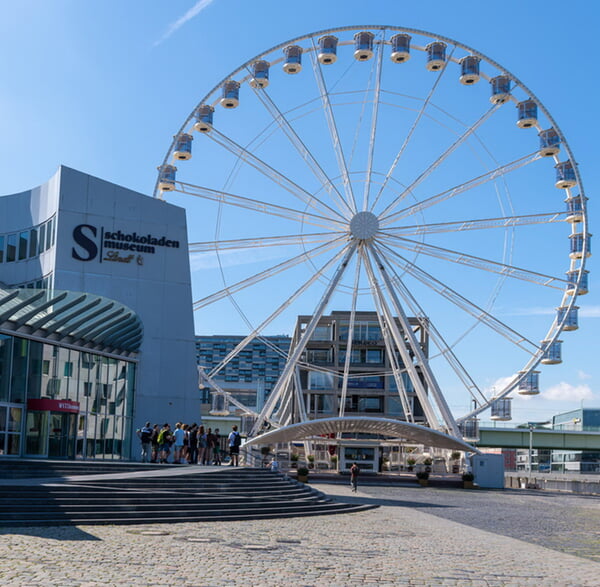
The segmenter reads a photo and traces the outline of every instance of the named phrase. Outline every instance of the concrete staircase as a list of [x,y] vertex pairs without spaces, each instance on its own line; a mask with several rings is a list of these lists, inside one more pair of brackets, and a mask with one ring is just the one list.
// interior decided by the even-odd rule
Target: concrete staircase
[[196,472],[187,467],[184,475],[178,466],[160,467],[164,473],[158,472],[156,467],[146,467],[147,474],[137,472],[115,476],[116,471],[111,465],[110,476],[100,475],[95,470],[93,479],[89,477],[57,479],[52,482],[35,483],[23,478],[23,484],[0,484],[0,527],[48,526],[53,525],[136,524],[266,519],[338,514],[365,510],[374,506],[335,502],[322,493],[286,477],[263,469],[237,468],[216,468],[210,471]]

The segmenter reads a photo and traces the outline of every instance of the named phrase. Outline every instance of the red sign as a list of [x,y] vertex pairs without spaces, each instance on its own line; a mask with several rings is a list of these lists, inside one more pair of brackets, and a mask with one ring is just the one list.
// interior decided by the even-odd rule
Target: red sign
[[79,413],[80,409],[80,405],[79,402],[68,400],[40,399],[27,399],[27,409],[29,410],[61,412],[74,413]]

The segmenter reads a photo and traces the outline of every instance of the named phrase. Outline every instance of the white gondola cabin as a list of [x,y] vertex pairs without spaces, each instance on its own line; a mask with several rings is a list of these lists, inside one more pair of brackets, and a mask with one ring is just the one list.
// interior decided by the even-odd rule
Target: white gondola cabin
[[188,160],[192,157],[192,143],[193,137],[189,134],[185,133],[181,133],[175,136],[175,146],[173,154],[173,157],[177,160],[183,161]]
[[319,62],[322,64],[327,65],[335,63],[337,59],[337,48],[338,38],[332,35],[326,35],[318,39],[319,49],[317,57]]
[[542,346],[544,349],[544,353],[541,360],[541,363],[547,365],[559,364],[562,363],[562,340],[556,340],[552,342],[548,341],[542,341]]
[[158,185],[159,189],[163,192],[168,191],[173,191],[175,188],[176,174],[177,168],[172,165],[166,164],[158,167],[159,172]]
[[[531,371],[522,379],[518,386],[518,393],[521,395],[536,395],[540,393],[539,388],[539,371]],[[523,375],[523,372],[520,372],[519,375]]]
[[465,442],[477,442],[480,440],[479,427],[479,418],[473,417],[465,420],[459,424],[459,429],[462,435]]
[[491,406],[491,414],[490,418],[494,421],[508,421],[512,419],[511,410],[511,406],[512,398],[501,398],[494,401]]
[[400,33],[391,37],[390,41],[392,50],[390,57],[394,63],[404,63],[410,59],[410,49],[411,35]]
[[239,104],[239,95],[240,85],[238,81],[232,80],[228,80],[223,84],[222,89],[222,98],[220,99],[220,103],[224,108],[231,109],[236,108]]
[[555,165],[556,175],[555,187],[559,189],[566,189],[574,187],[577,183],[575,171],[570,160],[560,162]]
[[198,107],[195,113],[196,122],[194,125],[194,129],[199,132],[205,133],[210,131],[212,129],[213,121],[214,108],[210,105],[205,104]]
[[531,99],[527,99],[517,104],[518,115],[517,120],[517,126],[520,128],[532,128],[537,122],[537,105],[535,101]]
[[567,214],[566,221],[573,224],[578,223],[583,221],[584,201],[584,196],[577,195],[572,197],[568,197],[565,201],[567,210]]
[[300,72],[302,68],[301,61],[303,51],[301,47],[297,45],[290,45],[283,49],[285,57],[283,68],[284,72],[288,74],[296,74]]
[[468,56],[464,57],[460,60],[461,71],[460,82],[465,85],[471,85],[480,80],[480,59],[472,55]]
[[588,271],[584,270],[581,274],[581,279],[579,279],[580,274],[580,270],[574,270],[566,272],[568,283],[566,293],[569,295],[584,295],[589,292],[588,281]]
[[563,325],[562,330],[567,331],[572,331],[578,329],[578,306],[574,306],[569,309],[568,307],[561,307],[557,308],[557,321],[559,324],[564,321]]
[[438,71],[444,66],[446,59],[446,44],[440,41],[436,41],[426,45],[427,59],[426,67],[430,71]]
[[258,60],[252,64],[252,77],[249,82],[252,88],[266,88],[269,84],[269,70],[270,64],[266,61],[262,60]]
[[354,35],[355,49],[354,58],[359,61],[367,61],[373,57],[373,48],[374,34],[370,32],[359,32]]
[[211,416],[226,416],[230,414],[229,407],[229,402],[227,394],[223,392],[216,391],[212,393],[212,406],[209,412]]
[[542,157],[548,157],[557,155],[560,150],[560,138],[557,132],[552,128],[541,131],[539,134],[540,144],[540,150],[539,152]]
[[510,96],[511,85],[510,78],[504,75],[494,77],[490,81],[491,94],[490,101],[494,104],[502,104],[509,100]]
[[570,243],[570,258],[575,259],[580,259],[591,256],[591,235],[578,232],[569,235]]
[[250,434],[255,423],[257,419],[256,415],[248,414],[243,414],[240,418],[240,429],[239,431],[241,435],[246,437]]

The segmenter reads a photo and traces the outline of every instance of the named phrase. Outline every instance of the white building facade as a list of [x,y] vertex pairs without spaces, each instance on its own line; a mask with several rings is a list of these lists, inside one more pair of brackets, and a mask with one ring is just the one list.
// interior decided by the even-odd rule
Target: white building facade
[[[0,414],[0,455],[37,456],[116,458],[133,458],[139,453],[135,430],[146,422],[161,423],[200,418],[186,219],[183,209],[63,166],[45,185],[17,194],[0,197],[0,274],[7,311],[0,313],[0,334],[11,338],[12,348],[0,375]],[[38,439],[37,454],[30,455],[33,444],[25,433],[34,407],[61,408],[47,401],[70,400],[69,413],[80,415],[67,425],[75,431],[68,434],[58,454],[50,454],[51,439]],[[84,378],[81,362],[92,364],[89,354],[105,358],[101,386],[92,385],[86,368],[87,396],[82,391],[84,381],[38,386],[31,384],[40,374],[35,369],[53,369],[55,378]],[[38,365],[28,350],[25,364],[17,364],[14,338],[51,347],[57,357],[62,353],[65,359],[56,367],[47,356],[52,349],[35,350],[42,362]],[[118,450],[99,440],[113,424],[87,426],[93,411],[103,410],[107,419],[115,409],[122,421],[112,438]],[[18,289],[30,293],[46,291],[46,305],[37,300],[22,317],[15,313],[14,302],[24,296],[13,293]],[[13,393],[16,369],[24,369],[22,387],[26,391]],[[94,450],[80,448],[82,436],[95,435]],[[117,381],[124,376],[122,366],[111,366],[113,361],[125,363],[128,383],[125,389]],[[57,291],[67,291],[64,301],[57,300]],[[74,314],[79,307],[81,320]]]

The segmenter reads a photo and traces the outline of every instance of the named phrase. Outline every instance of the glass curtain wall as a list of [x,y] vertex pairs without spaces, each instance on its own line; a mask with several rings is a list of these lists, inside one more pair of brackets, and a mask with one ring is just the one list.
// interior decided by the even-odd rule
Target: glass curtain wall
[[[1,333],[0,338],[0,455],[43,455],[58,451],[61,455],[78,458],[127,459],[129,454],[135,384],[135,363],[114,358],[43,343]],[[51,412],[49,421],[47,413],[34,411],[25,414],[27,399],[71,400],[80,404],[80,414]]]

